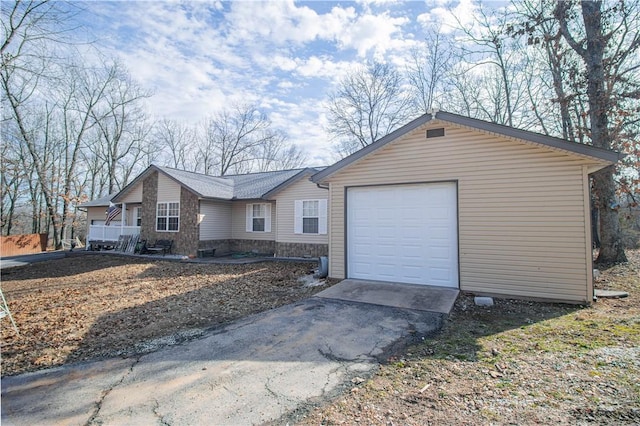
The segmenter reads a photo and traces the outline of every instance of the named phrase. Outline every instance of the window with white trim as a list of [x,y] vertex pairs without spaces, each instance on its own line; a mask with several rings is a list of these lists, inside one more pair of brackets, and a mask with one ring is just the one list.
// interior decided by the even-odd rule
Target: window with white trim
[[156,226],[156,231],[162,231],[175,232],[179,231],[180,202],[159,202],[157,203]]
[[317,234],[319,230],[318,226],[319,222],[319,200],[304,200],[303,202],[302,217],[303,225],[302,234]]
[[141,227],[142,217],[142,207],[136,207],[134,208],[134,212],[135,226]]
[[257,204],[247,204],[246,217],[246,232],[271,232],[271,204],[265,203],[261,203]]
[[327,199],[320,199],[318,200],[296,200],[294,204],[295,215],[294,222],[294,232],[297,234],[327,234]]

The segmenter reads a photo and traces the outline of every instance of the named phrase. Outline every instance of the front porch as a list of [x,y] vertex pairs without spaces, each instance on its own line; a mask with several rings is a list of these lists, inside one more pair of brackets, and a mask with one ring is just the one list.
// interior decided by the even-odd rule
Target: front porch
[[139,235],[141,230],[141,226],[131,226],[117,225],[113,226],[105,225],[90,225],[86,241],[87,250],[91,250],[97,247],[105,248],[108,247],[115,247],[120,239],[121,236],[126,236]]

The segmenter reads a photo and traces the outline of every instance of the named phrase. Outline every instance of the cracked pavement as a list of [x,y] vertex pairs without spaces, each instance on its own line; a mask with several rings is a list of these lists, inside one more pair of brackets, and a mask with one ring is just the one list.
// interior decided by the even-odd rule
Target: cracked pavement
[[334,398],[352,387],[353,377],[368,377],[375,373],[378,364],[399,348],[439,330],[444,314],[313,297],[309,299],[252,316],[210,331],[200,338],[162,349],[135,359],[110,359],[70,365],[2,379],[2,425],[48,425],[53,424],[86,425],[152,424],[163,425],[291,423],[314,407]]

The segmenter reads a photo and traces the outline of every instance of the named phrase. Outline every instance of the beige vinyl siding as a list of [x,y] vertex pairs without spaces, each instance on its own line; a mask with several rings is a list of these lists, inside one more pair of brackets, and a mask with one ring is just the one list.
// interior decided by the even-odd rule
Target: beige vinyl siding
[[126,204],[126,210],[127,208],[126,217],[126,225],[129,226],[136,226],[136,207],[141,207],[141,204],[135,204],[131,203],[133,204]]
[[206,240],[230,239],[232,235],[232,219],[231,221],[232,208],[230,202],[216,201],[203,201],[200,202],[200,233],[199,240]]
[[305,177],[276,194],[277,224],[276,242],[298,243],[328,244],[328,234],[296,234],[294,229],[295,225],[295,208],[294,204],[296,200],[311,200],[328,199],[328,190],[320,188]]
[[122,199],[119,199],[119,202],[126,203],[142,203],[142,194],[143,188],[142,181],[129,191],[127,193]]
[[[232,239],[257,240],[266,240],[275,241],[277,230],[277,220],[276,207],[274,202],[259,200],[253,201],[234,201],[232,204]],[[271,232],[246,232],[246,204],[271,204]]]
[[181,186],[176,182],[162,173],[158,173],[158,183],[157,202],[179,202],[181,193]]
[[345,277],[345,187],[350,186],[419,182],[458,181],[460,290],[483,294],[508,295],[582,302],[591,300],[590,288],[591,260],[585,247],[590,247],[588,206],[587,167],[594,163],[575,155],[551,150],[526,143],[446,124],[446,136],[426,139],[425,129],[444,126],[430,123],[389,144],[330,177],[330,276],[338,278]]
[[[104,206],[100,207],[87,207],[87,225],[90,226],[92,220],[99,220],[103,221],[106,220],[106,212],[109,207]],[[119,221],[121,217],[121,213],[112,220]]]

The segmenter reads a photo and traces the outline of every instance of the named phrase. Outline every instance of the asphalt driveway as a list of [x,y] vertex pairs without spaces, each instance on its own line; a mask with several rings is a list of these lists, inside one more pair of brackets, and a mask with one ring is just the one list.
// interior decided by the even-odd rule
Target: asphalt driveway
[[62,251],[57,251],[53,252],[45,252],[32,254],[12,256],[8,257],[4,257],[0,258],[0,269],[8,268],[18,266],[22,266],[33,263],[63,258],[66,256],[66,253]]
[[112,359],[72,365],[2,379],[2,425],[101,424],[174,424],[187,425],[210,424],[259,424],[267,422],[284,423],[294,420],[315,406],[353,387],[355,378],[367,378],[376,371],[377,365],[400,347],[429,335],[440,328],[445,314],[404,308],[318,297],[312,298],[246,318],[210,332],[203,338],[167,348],[133,359]]

